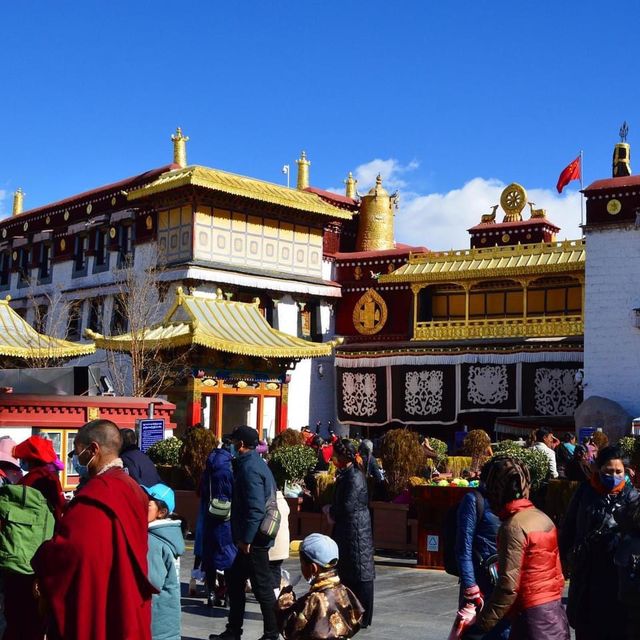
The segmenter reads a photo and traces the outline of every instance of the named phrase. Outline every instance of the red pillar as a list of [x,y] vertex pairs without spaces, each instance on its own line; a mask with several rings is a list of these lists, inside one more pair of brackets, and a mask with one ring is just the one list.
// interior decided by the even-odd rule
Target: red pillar
[[277,416],[276,433],[279,434],[287,428],[288,414],[288,383],[283,383],[281,389],[281,394],[277,402]]

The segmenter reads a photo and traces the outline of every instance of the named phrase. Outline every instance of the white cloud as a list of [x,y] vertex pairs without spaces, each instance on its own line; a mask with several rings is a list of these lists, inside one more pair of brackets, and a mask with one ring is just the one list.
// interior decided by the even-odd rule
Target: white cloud
[[[396,240],[401,243],[426,246],[433,250],[463,249],[469,247],[469,235],[466,230],[480,222],[481,215],[490,212],[491,206],[499,203],[501,193],[506,185],[499,180],[477,177],[464,184],[461,188],[452,190],[446,193],[436,193],[425,195],[410,195],[403,200],[401,191],[400,205],[396,217]],[[558,239],[576,239],[582,236],[579,228],[580,218],[580,193],[566,189],[564,195],[560,195],[549,189],[532,188],[527,190],[528,200],[535,203],[536,207],[546,209],[548,219],[561,228]],[[504,216],[503,210],[497,209],[498,221]],[[528,217],[529,211],[528,206],[523,212],[523,217]]]
[[354,177],[358,180],[358,184],[360,191],[366,193],[375,183],[377,175],[380,174],[383,180],[385,187],[390,190],[407,188],[407,181],[401,177],[406,174],[417,169],[419,165],[418,161],[413,160],[406,165],[402,165],[398,160],[391,158],[386,160],[380,159],[375,159],[367,163],[358,166],[354,172]]

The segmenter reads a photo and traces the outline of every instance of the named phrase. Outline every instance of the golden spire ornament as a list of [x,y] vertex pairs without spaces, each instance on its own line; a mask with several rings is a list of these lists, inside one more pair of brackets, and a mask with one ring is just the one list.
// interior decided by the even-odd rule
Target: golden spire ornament
[[23,211],[24,192],[20,187],[14,192],[12,215],[15,216],[20,215]]
[[309,169],[311,162],[307,159],[306,152],[303,150],[300,158],[295,161],[298,167],[297,182],[297,190],[303,190],[307,189],[310,185],[309,180]]
[[354,199],[357,197],[356,187],[358,181],[353,177],[352,172],[349,172],[347,179],[343,180],[346,186],[345,196]]
[[184,169],[187,165],[186,142],[190,140],[188,136],[184,136],[180,127],[177,126],[176,133],[171,136],[171,140],[173,141],[173,163]]

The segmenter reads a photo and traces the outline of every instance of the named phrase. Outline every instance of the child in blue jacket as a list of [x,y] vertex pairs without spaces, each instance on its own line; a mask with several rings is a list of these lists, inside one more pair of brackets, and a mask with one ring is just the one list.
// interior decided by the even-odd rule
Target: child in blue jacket
[[161,593],[153,595],[152,606],[152,640],[181,640],[181,621],[179,559],[185,550],[184,540],[180,520],[168,518],[175,508],[175,498],[173,490],[164,484],[157,484],[150,487],[142,487],[148,494],[150,499],[148,516],[149,528],[148,555],[148,579]]

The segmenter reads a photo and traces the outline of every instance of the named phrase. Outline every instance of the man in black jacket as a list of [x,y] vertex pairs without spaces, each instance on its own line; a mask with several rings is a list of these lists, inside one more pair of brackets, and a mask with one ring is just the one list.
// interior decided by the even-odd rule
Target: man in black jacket
[[141,485],[148,487],[163,483],[158,473],[154,464],[146,454],[140,450],[137,444],[137,437],[135,431],[131,429],[122,429],[121,434],[123,442],[120,458],[122,459],[124,468],[133,479]]
[[235,428],[230,437],[238,454],[234,462],[234,486],[231,513],[231,521],[233,537],[239,551],[231,568],[226,572],[230,609],[226,630],[220,634],[209,635],[210,640],[240,640],[245,610],[245,582],[250,578],[254,595],[260,604],[264,626],[263,634],[260,640],[277,640],[279,634],[275,610],[275,598],[269,565],[268,552],[275,541],[261,533],[259,527],[265,517],[267,504],[276,491],[275,481],[269,468],[255,450],[259,440],[257,430],[247,426],[240,426]]

